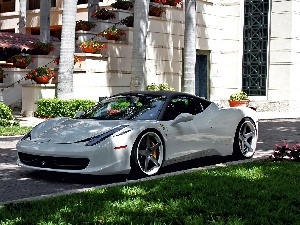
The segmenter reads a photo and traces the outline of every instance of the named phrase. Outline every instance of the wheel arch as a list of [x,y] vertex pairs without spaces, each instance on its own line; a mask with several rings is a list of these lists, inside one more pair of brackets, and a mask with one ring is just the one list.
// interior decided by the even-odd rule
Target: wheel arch
[[235,158],[236,156],[236,152],[235,148],[237,147],[236,145],[238,144],[236,139],[237,139],[239,131],[239,127],[241,127],[244,122],[248,120],[253,124],[255,129],[256,135],[257,138],[258,134],[258,129],[257,124],[254,119],[248,116],[244,116],[246,117],[242,117],[239,122],[237,126],[236,125],[236,130],[234,134],[233,140],[233,144],[232,153]]
[[160,137],[162,141],[164,154],[163,155],[163,163],[165,160],[165,153],[166,149],[164,148],[166,148],[165,139],[164,137],[158,129],[154,128],[147,128],[142,131],[141,131],[139,135],[137,135],[136,139],[133,144],[132,147],[130,154],[130,165],[131,167],[132,159],[132,151],[135,146],[137,143],[137,142],[141,137],[144,133],[151,131],[157,133]]

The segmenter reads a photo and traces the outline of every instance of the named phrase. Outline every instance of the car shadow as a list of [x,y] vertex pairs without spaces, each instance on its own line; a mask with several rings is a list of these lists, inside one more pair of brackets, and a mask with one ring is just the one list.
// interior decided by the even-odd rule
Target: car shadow
[[234,160],[235,159],[231,156],[206,156],[208,157],[197,158],[199,159],[194,159],[183,162],[178,163],[164,167],[160,170],[159,174],[164,174],[176,172],[184,170],[187,170],[202,167],[210,166],[223,163],[229,162]]
[[[116,183],[125,182],[131,180],[136,180],[144,177],[141,176],[133,176],[125,174],[119,175],[121,174],[115,175],[94,175],[76,174],[56,172],[42,171],[33,171],[26,174],[31,178],[45,181],[53,183],[67,183],[71,184],[104,185]],[[223,157],[219,156],[210,156],[178,163],[164,167],[162,167],[160,171],[157,175],[166,174],[179,171],[208,166],[232,161],[232,157],[230,156]]]
[[115,183],[123,182],[127,180],[127,175],[96,175],[78,174],[64,173],[60,172],[40,171],[34,171],[27,174],[32,178],[41,180],[53,183],[63,183],[89,185],[93,184],[94,185],[103,185]]

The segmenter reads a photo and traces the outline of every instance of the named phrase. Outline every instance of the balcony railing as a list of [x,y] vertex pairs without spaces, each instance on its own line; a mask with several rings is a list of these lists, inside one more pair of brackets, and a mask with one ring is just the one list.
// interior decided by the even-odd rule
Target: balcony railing
[[11,12],[15,12],[15,1],[10,1],[12,2],[1,2],[0,5],[0,13]]

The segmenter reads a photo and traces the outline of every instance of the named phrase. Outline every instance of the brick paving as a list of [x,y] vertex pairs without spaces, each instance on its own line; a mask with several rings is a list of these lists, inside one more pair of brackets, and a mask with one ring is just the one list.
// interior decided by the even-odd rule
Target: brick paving
[[[0,137],[0,204],[7,203],[15,200],[42,196],[52,194],[92,187],[97,186],[127,181],[125,176],[92,176],[60,174],[56,173],[32,172],[21,170],[16,164],[17,155],[15,147],[17,142],[21,136],[14,136],[12,137]],[[273,151],[275,144],[281,144],[286,141],[291,144],[294,144],[300,142],[300,119],[264,119],[259,121],[259,133],[257,149],[255,156],[256,158],[269,156]],[[25,124],[29,125],[29,121],[22,121],[23,125]],[[41,121],[32,119],[36,123]],[[177,171],[176,167],[172,171]],[[210,162],[213,164],[218,162]],[[205,166],[200,164],[197,166]]]

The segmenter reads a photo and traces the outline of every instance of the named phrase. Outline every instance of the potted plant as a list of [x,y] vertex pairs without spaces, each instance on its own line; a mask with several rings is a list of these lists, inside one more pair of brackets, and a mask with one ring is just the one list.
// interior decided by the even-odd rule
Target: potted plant
[[108,40],[119,40],[121,36],[126,35],[124,31],[116,27],[116,25],[114,25],[97,34],[97,36],[102,36],[106,38]]
[[165,9],[163,9],[163,8],[151,5],[149,7],[149,16],[161,17],[163,13],[164,14],[165,13]]
[[249,99],[247,93],[246,93],[242,91],[240,92],[235,93],[231,95],[230,94],[229,103],[230,107],[243,106],[248,106],[250,100]]
[[171,86],[170,86],[166,83],[159,84],[151,83],[151,84],[146,86],[146,90],[155,91],[161,91],[165,90],[174,91],[176,90]]
[[88,31],[92,29],[90,28],[94,28],[96,27],[96,23],[94,22],[87,21],[83,20],[78,20],[77,22],[76,20],[76,25],[75,29],[78,30]]
[[96,53],[96,52],[106,48],[106,45],[98,41],[94,40],[87,40],[89,41],[85,41],[79,44],[78,48],[84,52],[87,53]]
[[50,80],[51,78],[55,77],[54,72],[54,71],[47,67],[39,67],[37,68],[32,70],[27,74],[26,75],[25,79],[30,79],[35,81],[36,83],[41,84],[47,84]]
[[117,0],[116,2],[111,4],[112,7],[118,9],[128,10],[129,8],[133,8],[134,6],[133,2],[126,0]]
[[112,11],[105,8],[102,8],[98,7],[92,14],[92,18],[95,18],[99,20],[106,20],[115,19],[116,17],[115,13],[112,12]]
[[120,24],[124,25],[128,27],[133,27],[134,21],[134,15],[131,15],[127,17],[120,20],[119,23]]
[[31,44],[32,52],[37,55],[47,55],[51,52],[55,50],[55,48],[53,44],[51,43],[44,43],[40,41],[36,41]]
[[8,63],[13,63],[13,64],[15,67],[25,69],[30,63],[34,61],[34,57],[31,55],[21,54],[17,54],[19,55],[15,55],[11,57],[7,60],[5,61]]

